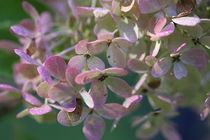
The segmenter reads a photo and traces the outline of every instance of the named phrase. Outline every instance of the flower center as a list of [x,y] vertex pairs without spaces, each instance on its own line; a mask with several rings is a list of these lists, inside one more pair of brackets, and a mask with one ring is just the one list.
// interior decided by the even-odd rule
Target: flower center
[[107,78],[109,77],[106,75],[102,75],[102,76],[97,79],[102,82],[103,81]]

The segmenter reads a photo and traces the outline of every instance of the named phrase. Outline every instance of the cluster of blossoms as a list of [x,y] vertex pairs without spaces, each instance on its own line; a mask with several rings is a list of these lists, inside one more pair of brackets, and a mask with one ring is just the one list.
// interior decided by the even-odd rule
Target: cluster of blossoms
[[[84,1],[82,0],[40,0],[55,12],[53,17],[49,12],[39,14],[35,8],[27,2],[23,2],[24,11],[32,18],[23,20],[17,25],[11,26],[11,32],[17,36],[20,42],[20,45],[7,41],[2,42],[8,46],[21,58],[19,63],[14,65],[14,79],[17,87],[0,83],[0,102],[7,104],[22,99],[26,108],[16,116],[19,118],[29,115],[33,116],[39,122],[45,121],[52,122],[56,117],[59,124],[66,126],[75,126],[83,122],[83,132],[87,139],[92,140],[98,140],[102,138],[105,130],[105,124],[104,119],[114,120],[113,128],[116,127],[121,118],[129,114],[134,111],[142,111],[137,109],[142,100],[147,100],[153,109],[147,114],[137,117],[132,124],[133,127],[141,125],[135,134],[138,138],[148,139],[161,132],[166,139],[171,140],[182,140],[170,119],[178,114],[177,107],[192,106],[200,112],[202,121],[208,116],[210,110],[210,96],[203,93],[203,96],[197,94],[203,92],[208,92],[208,85],[210,81],[209,58],[208,52],[210,48],[210,41],[209,30],[210,20],[206,18],[200,18],[195,14],[199,9],[199,5],[207,4],[207,2],[195,0],[97,0]],[[114,102],[109,103],[108,96],[113,96],[112,93],[116,94],[119,98],[123,99],[121,104]],[[129,80],[129,84],[125,79],[130,77],[125,77],[128,73],[136,75],[138,79]]]

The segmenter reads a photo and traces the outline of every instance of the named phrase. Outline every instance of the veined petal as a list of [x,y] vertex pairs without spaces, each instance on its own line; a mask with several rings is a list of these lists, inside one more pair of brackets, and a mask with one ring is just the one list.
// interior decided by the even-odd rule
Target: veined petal
[[175,63],[174,66],[174,74],[177,79],[181,79],[187,76],[187,70],[185,66],[184,66],[182,62],[177,62],[179,63]]
[[91,85],[91,87],[89,91],[89,95],[90,95],[93,101],[94,105],[94,109],[98,109],[102,108],[105,103],[107,99],[107,94],[108,92],[106,87],[102,82],[98,81],[94,81]]
[[107,58],[109,62],[109,64],[113,67],[122,67],[122,68],[126,66],[126,56],[125,52],[122,52],[124,51],[117,46],[113,44],[115,43],[112,43],[109,47],[107,51]]
[[49,98],[48,95],[48,91],[50,87],[47,82],[42,82],[37,86],[36,91],[39,96],[43,98]]
[[102,137],[104,133],[105,129],[105,123],[103,119],[99,116],[94,113],[94,114],[89,115],[85,121],[84,124],[83,128],[83,132],[87,139],[90,140],[100,140]]
[[133,43],[125,38],[123,37],[116,37],[118,38],[114,38],[112,41],[112,43],[116,43],[116,45],[120,48],[125,51],[129,50],[127,49],[133,46]]
[[89,70],[91,71],[87,71],[83,72],[76,76],[75,81],[77,84],[82,84],[82,85],[86,84],[90,82],[94,79],[98,77],[101,73],[101,71],[99,70]]
[[193,66],[203,66],[207,64],[208,64],[209,57],[207,52],[200,48],[193,48],[191,49],[190,49],[186,51],[183,52],[180,58],[183,63]]
[[87,46],[88,52],[92,54],[97,54],[101,53],[108,48],[108,44],[107,40],[97,40],[95,41],[89,42]]
[[44,80],[50,85],[52,84],[52,80],[49,74],[45,69],[43,66],[39,66],[37,69],[37,71],[38,71],[40,75],[43,79]]
[[68,63],[68,66],[72,68],[74,68],[80,71],[86,66],[86,57],[85,59],[84,55],[76,55],[78,56],[73,56]]
[[70,101],[74,97],[75,93],[74,89],[64,84],[58,84],[52,87],[48,90],[48,94],[49,98],[50,98],[55,101],[56,101],[60,104],[63,105],[65,103]]
[[110,104],[105,104],[102,109],[97,112],[103,117],[107,119],[115,119],[119,118],[123,116],[127,113],[127,111],[125,107],[119,104],[115,103],[108,103]]
[[58,56],[53,56],[49,57],[46,61],[45,59],[44,65],[45,69],[53,76],[59,79],[60,80],[65,80],[65,71],[67,67],[67,65],[64,60],[64,59]]
[[153,77],[157,78],[163,76],[169,72],[171,68],[172,64],[172,59],[168,57],[164,57],[166,58],[163,58],[157,61],[152,68],[151,73]]
[[75,52],[78,54],[86,54],[88,51],[87,47],[88,41],[86,40],[81,40],[81,42],[80,40],[78,44],[76,44],[75,48]]
[[123,80],[119,78],[111,77],[109,77],[105,79],[105,82],[109,89],[116,94],[121,97],[122,97],[126,98],[131,96],[132,90],[132,88]]
[[88,92],[84,89],[80,91],[80,94],[83,100],[89,108],[93,108],[94,106],[94,101],[89,92]]
[[91,57],[87,59],[87,65],[90,70],[99,69],[100,70],[104,70],[105,69],[105,65],[103,61],[99,58],[94,56],[91,56]]
[[68,102],[65,102],[61,105],[51,104],[49,105],[57,109],[62,110],[69,112],[73,112],[76,108],[76,98],[73,97],[72,99],[67,101]]
[[69,85],[71,85],[73,87],[78,86],[75,82],[75,80],[76,76],[81,72],[79,70],[73,67],[69,67],[66,69],[65,76],[66,74],[66,79]]

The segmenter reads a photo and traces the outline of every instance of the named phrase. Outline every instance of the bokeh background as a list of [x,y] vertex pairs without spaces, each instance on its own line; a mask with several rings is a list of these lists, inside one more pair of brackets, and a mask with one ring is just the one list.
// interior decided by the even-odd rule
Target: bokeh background
[[[16,119],[15,117],[17,113],[21,110],[21,104],[18,105],[17,108],[7,108],[0,104],[0,140],[64,140],[86,140],[82,133],[82,123],[78,126],[74,127],[66,127],[62,126],[57,123],[49,124],[40,124],[31,118],[27,117],[22,119]],[[184,108],[180,109],[179,108],[180,116],[172,120],[177,124],[178,130],[182,136],[183,140],[210,140],[210,130],[207,126],[207,124],[210,124],[208,121],[200,121],[199,115],[194,112],[193,109],[188,108]],[[0,0],[0,40],[7,39],[17,41],[17,39],[10,33],[9,28],[12,25],[17,24],[21,19],[28,18],[28,14],[25,14],[21,6],[22,0]],[[131,128],[130,124],[134,116],[138,116],[146,113],[151,110],[146,101],[144,101],[138,109],[132,114],[122,119],[117,129],[112,132],[110,130],[113,121],[106,121],[107,125],[106,132],[102,140],[136,140],[135,133],[136,128]],[[1,50],[0,51],[0,83],[12,83],[12,66],[19,58],[13,54],[10,54]],[[37,8],[39,12],[46,10],[47,8],[40,3],[35,0],[26,0],[31,3]],[[135,75],[130,77],[129,83],[133,83],[137,80]],[[165,140],[160,134],[152,140]]]

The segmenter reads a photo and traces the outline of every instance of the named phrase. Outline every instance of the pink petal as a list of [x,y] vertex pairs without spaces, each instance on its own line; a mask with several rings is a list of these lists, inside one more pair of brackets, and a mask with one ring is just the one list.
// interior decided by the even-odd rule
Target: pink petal
[[12,32],[21,37],[33,38],[34,36],[32,33],[22,26],[20,25],[13,25],[15,26],[11,26],[11,28],[10,28]]
[[38,77],[39,74],[35,65],[31,64],[21,63],[19,64],[17,64],[15,68],[17,72],[22,74],[25,78],[29,79],[33,79],[37,77]]
[[177,63],[175,63],[174,66],[174,74],[177,79],[181,79],[187,76],[187,70],[185,66],[184,67],[183,63],[179,62]]
[[51,107],[48,105],[42,105],[41,107],[37,107],[31,108],[29,109],[29,113],[32,115],[43,115],[48,113],[52,111]]
[[171,68],[172,64],[172,62],[171,58],[167,57],[163,58],[157,61],[152,68],[151,73],[153,77],[158,78],[163,76],[169,72]]
[[157,40],[159,38],[163,37],[168,36],[174,32],[175,28],[175,26],[173,22],[171,22],[162,30],[160,30],[162,31],[158,33],[151,37],[151,40]]
[[131,96],[127,98],[126,99],[123,103],[123,105],[125,108],[129,108],[130,106],[139,102],[142,102],[140,101],[144,98],[143,97],[142,95],[134,95],[132,96]]
[[109,64],[113,67],[122,67],[122,68],[126,66],[126,56],[125,52],[122,51],[124,50],[122,50],[117,46],[112,43],[112,45],[110,45],[107,51],[107,57]]
[[54,86],[49,89],[48,94],[49,98],[50,98],[55,101],[56,101],[60,104],[62,105],[67,102],[70,102],[73,98],[73,97],[75,94],[75,92],[73,88],[71,88],[64,84],[58,84]]
[[75,81],[77,84],[82,84],[82,85],[86,84],[90,82],[94,79],[98,77],[101,73],[101,71],[99,70],[92,70],[84,72],[83,72],[76,76]]
[[111,77],[109,77],[105,79],[105,82],[109,89],[116,94],[121,97],[122,97],[126,98],[131,96],[132,90],[132,88],[123,80],[119,78]]
[[13,50],[15,51],[15,53],[23,59],[32,64],[39,66],[40,64],[33,59],[31,57],[21,50],[17,49]]
[[89,53],[93,54],[97,54],[101,53],[107,49],[108,47],[108,42],[105,40],[98,40],[90,42],[89,42],[87,47],[89,52]]
[[65,80],[65,71],[67,67],[67,66],[64,60],[62,60],[64,59],[58,56],[53,56],[49,57],[46,61],[45,59],[44,65],[45,69],[53,76],[59,79],[60,80]]
[[179,18],[173,18],[172,21],[177,24],[184,26],[195,26],[201,22],[200,18],[196,17],[181,17]]
[[89,69],[92,70],[96,69],[103,70],[105,69],[105,65],[103,61],[99,58],[94,56],[91,56],[91,57],[87,59],[87,64]]
[[22,3],[23,8],[25,11],[26,12],[34,19],[36,19],[40,16],[39,15],[35,8],[29,3],[25,1]]
[[123,68],[111,67],[112,68],[108,68],[103,71],[103,73],[108,74],[106,75],[119,76],[124,76],[128,74],[128,72],[124,69]]
[[102,108],[106,101],[108,96],[107,95],[108,92],[106,87],[102,82],[98,81],[94,81],[91,85],[91,87],[89,91],[89,95],[90,95],[93,101],[94,107],[94,109],[98,109]]
[[92,16],[93,15],[93,11],[97,8],[93,7],[81,7],[77,6],[75,9],[78,15],[81,16],[86,16],[84,17]]
[[108,103],[110,104],[105,104],[103,108],[99,111],[99,114],[103,117],[107,119],[115,119],[119,118],[123,116],[127,113],[127,109],[123,106],[119,104],[115,103]]
[[93,115],[89,115],[85,121],[84,124],[83,128],[83,132],[87,139],[90,140],[100,140],[102,137],[104,133],[105,129],[105,123],[103,119],[97,115],[95,114],[91,114]]
[[80,71],[82,71],[82,70],[86,65],[86,57],[85,59],[84,55],[76,55],[78,56],[73,56],[70,60],[68,64],[69,67],[74,68]]
[[79,124],[86,118],[90,111],[91,110],[89,110],[85,108],[84,108],[80,117],[78,121],[75,121],[71,120],[71,114],[67,113],[69,112],[64,111],[60,111],[57,116],[57,120],[61,125],[66,126],[75,126]]
[[78,44],[76,44],[75,48],[75,52],[78,54],[86,54],[88,51],[87,47],[88,41],[86,40],[81,40],[81,42],[80,40]]
[[66,70],[65,76],[66,74],[66,79],[69,85],[71,85],[73,87],[79,86],[75,83],[75,80],[76,76],[81,72],[77,69],[72,67],[68,67]]
[[43,66],[39,66],[37,69],[37,71],[38,71],[40,75],[43,79],[45,81],[50,85],[52,84],[52,80],[49,74],[45,69]]
[[14,92],[20,92],[22,91],[10,85],[4,84],[0,84],[0,90],[4,90]]
[[49,104],[50,106],[60,110],[63,110],[69,112],[73,112],[76,108],[76,98],[72,98],[72,99],[67,102],[66,102],[60,106],[60,105],[53,104]]
[[133,43],[125,38],[123,37],[116,37],[118,38],[114,38],[112,41],[112,43],[116,43],[118,47],[125,51],[129,50],[127,49],[133,46]]
[[207,52],[200,48],[193,48],[191,49],[190,49],[186,51],[183,52],[180,58],[183,63],[193,66],[203,66],[208,64],[208,61],[209,57]]
[[161,32],[161,31],[166,24],[167,23],[167,19],[165,17],[161,17],[163,18],[160,18],[156,24],[154,30],[155,35],[156,34],[160,32]]
[[22,118],[28,115],[29,115],[28,109],[26,109],[20,112],[16,115],[16,118]]
[[32,95],[27,93],[23,93],[25,94],[22,94],[22,96],[26,102],[30,103],[32,105],[37,106],[41,106],[42,104],[39,100],[39,99]]
[[160,50],[161,45],[162,45],[161,41],[155,41],[155,43],[152,43],[150,50],[150,56],[154,56],[153,57],[157,56]]

